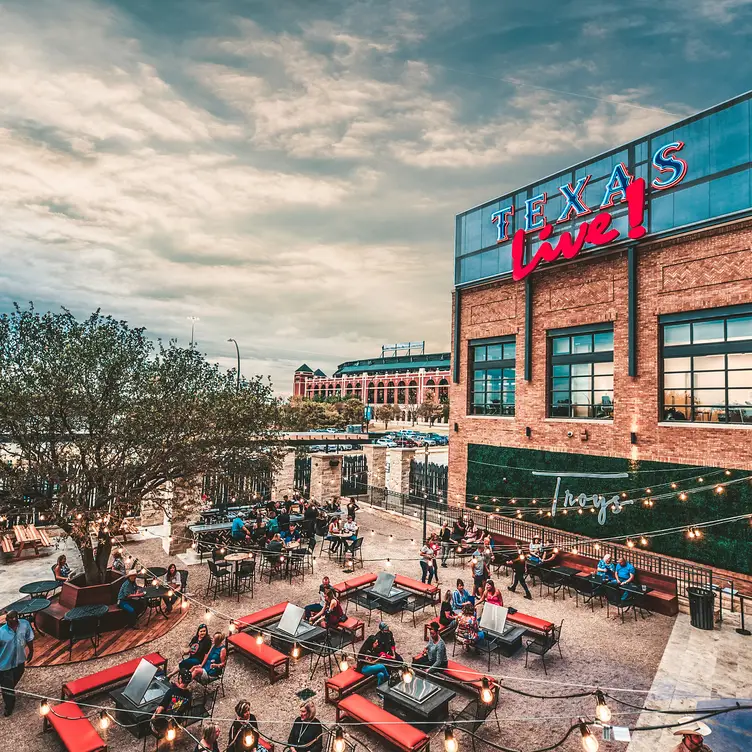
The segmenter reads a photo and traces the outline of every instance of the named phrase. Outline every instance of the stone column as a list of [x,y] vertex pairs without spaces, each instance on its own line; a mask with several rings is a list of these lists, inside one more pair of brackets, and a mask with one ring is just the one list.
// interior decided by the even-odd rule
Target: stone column
[[342,454],[319,453],[311,455],[310,498],[320,504],[325,504],[334,498],[338,498],[341,494],[342,470]]
[[416,454],[415,450],[410,448],[390,448],[389,466],[386,481],[388,490],[396,493],[405,494],[409,494],[409,485],[410,465]]
[[170,555],[187,552],[191,547],[192,537],[189,526],[197,523],[200,519],[202,482],[200,476],[192,479],[176,483],[173,490],[172,513],[172,519],[169,525],[169,536],[163,540],[163,549]]
[[165,511],[171,502],[173,492],[171,484],[168,483],[157,491],[147,495],[142,499],[140,513],[142,527],[155,526],[165,524],[167,517]]
[[286,494],[290,496],[294,493],[295,462],[296,454],[293,449],[287,448],[282,460],[282,464],[274,476],[272,487],[272,499],[280,499]]
[[373,445],[363,445],[363,451],[367,465],[367,482],[368,486],[378,488],[386,488],[386,472],[387,448]]

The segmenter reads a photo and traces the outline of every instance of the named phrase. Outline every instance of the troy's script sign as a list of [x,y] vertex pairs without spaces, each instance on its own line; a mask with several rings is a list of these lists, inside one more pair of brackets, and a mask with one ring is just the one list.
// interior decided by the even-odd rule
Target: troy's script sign
[[[619,494],[615,494],[608,498],[600,494],[587,495],[583,493],[576,495],[567,488],[561,502],[564,510],[576,506],[582,509],[592,508],[598,510],[598,523],[604,525],[607,520],[607,515],[609,511],[613,514],[619,514],[625,506],[635,504],[634,500],[624,500],[620,498]],[[556,489],[552,500],[551,517],[555,517],[559,503],[559,497],[562,478],[613,479],[628,478],[628,473],[562,473],[539,471],[532,471],[534,476],[556,477]]]
[[[542,261],[551,262],[559,258],[570,259],[578,255],[586,244],[595,247],[605,246],[620,239],[620,232],[612,226],[611,210],[619,203],[626,202],[628,206],[629,238],[637,240],[647,233],[644,222],[646,179],[633,177],[624,163],[617,163],[607,181],[601,201],[597,206],[589,206],[585,203],[584,192],[592,176],[583,176],[573,185],[569,183],[559,187],[558,191],[565,200],[565,205],[558,217],[551,222],[546,213],[548,194],[544,192],[526,200],[521,223],[522,227],[512,229],[516,208],[511,204],[491,214],[491,220],[497,227],[497,243],[507,242],[513,229],[511,256],[513,280],[520,280],[529,275]],[[655,191],[667,190],[680,183],[687,175],[687,163],[676,154],[684,148],[684,142],[677,141],[662,146],[654,153],[651,165],[655,175],[649,187]],[[565,231],[559,236],[555,245],[549,241],[554,232],[555,226],[588,215],[594,215],[581,223],[575,232]],[[537,238],[540,242],[531,259],[525,264],[526,239],[530,233],[538,233]]]

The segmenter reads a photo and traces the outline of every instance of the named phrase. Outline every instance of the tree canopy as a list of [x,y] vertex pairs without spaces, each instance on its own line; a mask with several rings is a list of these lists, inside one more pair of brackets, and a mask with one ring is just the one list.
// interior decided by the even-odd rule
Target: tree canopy
[[315,429],[328,428],[344,429],[347,425],[363,423],[364,406],[361,401],[353,397],[342,399],[329,398],[325,400],[311,400],[300,397],[293,397],[283,406],[284,426],[289,431],[307,431]]
[[[59,313],[39,313],[31,306],[0,316],[0,443],[6,462],[0,465],[5,510],[34,506],[49,509],[60,526],[69,533],[81,551],[88,577],[93,578],[96,565],[92,536],[98,533],[103,554],[109,555],[110,534],[117,533],[125,515],[138,509],[145,498],[159,497],[157,493],[212,472],[243,473],[266,472],[277,463],[273,432],[279,421],[279,406],[269,383],[259,377],[236,384],[236,372],[222,370],[194,349],[150,340],[144,331],[96,311],[83,321],[64,309]],[[166,511],[178,515],[183,511],[174,507]]]

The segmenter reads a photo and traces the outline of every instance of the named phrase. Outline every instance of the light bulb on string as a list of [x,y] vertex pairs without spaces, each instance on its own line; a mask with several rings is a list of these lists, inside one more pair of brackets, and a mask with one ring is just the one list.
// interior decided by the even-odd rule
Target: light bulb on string
[[262,632],[258,632],[256,636],[255,641],[257,645],[262,645],[264,642],[264,637]]
[[255,749],[256,745],[256,739],[255,735],[253,731],[249,729],[245,731],[242,740],[244,748],[250,750]]
[[646,546],[648,545],[648,541],[643,535],[640,539],[640,543],[642,546]]
[[652,489],[650,488],[646,488],[645,493],[649,495],[652,493]]
[[677,484],[674,482],[671,483],[671,488],[674,490],[678,488]]
[[212,616],[212,612],[210,608],[206,607],[205,610],[205,618],[206,620],[210,620]]
[[630,548],[634,548],[635,544],[634,543],[631,539],[628,539],[626,542],[627,547]]
[[493,701],[494,697],[494,693],[491,687],[490,683],[489,678],[484,676],[481,681],[481,686],[480,697],[481,701],[485,704],[489,704]]
[[229,628],[229,629],[230,634],[235,634],[237,631],[237,626],[236,626],[234,621],[230,621]]
[[599,543],[595,543],[594,548],[596,551],[600,551],[600,547],[601,548]]
[[100,718],[99,723],[101,729],[105,730],[109,728],[110,724],[110,718],[106,711],[103,710],[100,714]]
[[444,732],[444,746],[445,752],[458,752],[458,743],[454,735],[452,727],[446,725]]
[[703,483],[704,482],[704,478],[703,477],[699,477],[698,480],[699,483]]
[[338,666],[340,671],[343,672],[347,671],[349,667],[349,662],[348,664],[347,656],[343,653],[339,657]]
[[622,498],[625,499],[627,498],[627,494],[626,492],[622,492],[621,495]]
[[294,659],[296,659],[300,657],[300,649],[299,644],[295,643],[292,649],[291,654]]
[[333,752],[345,752],[346,744],[345,742],[343,729],[338,725],[335,729],[333,745]]
[[718,485],[717,487],[716,485],[715,492],[717,494],[721,494],[725,491],[724,486],[720,485]]
[[598,690],[596,692],[596,700],[597,704],[595,713],[597,718],[601,723],[606,724],[610,722],[612,715],[611,710],[606,702],[605,697],[602,691]]
[[730,470],[729,471],[728,469],[724,471],[724,473],[726,476],[730,476],[732,474]]
[[184,610],[188,608],[189,604],[187,599],[183,598],[181,604],[181,606]]
[[43,699],[40,704],[40,715],[44,716],[48,715],[50,711],[50,707],[49,703],[47,699]]
[[391,566],[391,563],[389,558],[387,558],[385,564],[387,567]]
[[597,752],[599,748],[599,744],[597,738],[592,733],[589,726],[584,721],[580,721],[579,728],[581,735],[583,748],[588,752]]
[[406,684],[410,684],[414,677],[414,673],[409,666],[405,664],[402,668],[401,675],[402,681]]
[[578,509],[578,514],[582,515],[583,513],[583,509],[581,508]]
[[166,734],[166,740],[169,742],[175,741],[177,731],[171,721],[167,729]]

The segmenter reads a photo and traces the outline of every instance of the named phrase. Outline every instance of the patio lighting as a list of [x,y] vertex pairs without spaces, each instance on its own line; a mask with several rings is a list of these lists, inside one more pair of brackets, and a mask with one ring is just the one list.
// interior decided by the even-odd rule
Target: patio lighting
[[414,673],[410,667],[405,663],[402,668],[401,676],[403,683],[407,684],[411,683],[414,677]]
[[171,743],[176,737],[176,730],[174,726],[171,722],[167,729],[166,734],[166,740]]
[[579,729],[582,737],[582,744],[586,752],[597,752],[599,748],[598,740],[592,733],[588,725],[582,720],[579,725]]
[[292,649],[291,653],[292,657],[296,659],[300,657],[300,648],[297,643],[295,643]]
[[212,614],[211,610],[207,607],[206,606],[205,613],[205,619],[207,620],[211,619]]
[[679,499],[682,501],[686,501],[688,497],[686,493],[684,492],[683,492],[679,494]]
[[237,631],[237,628],[234,622],[232,620],[229,625],[229,631],[232,635],[233,634]]
[[338,663],[338,666],[341,672],[344,672],[348,670],[349,666],[348,660],[346,655],[343,652],[340,656]]
[[252,749],[256,747],[256,739],[255,735],[252,730],[248,730],[244,732],[242,741],[244,748],[248,749]]
[[263,633],[262,632],[258,632],[258,633],[255,640],[257,645],[262,645],[264,641]]
[[50,710],[50,706],[48,701],[49,700],[45,699],[40,702],[40,715],[45,716],[49,714]]
[[724,491],[725,490],[723,486],[722,485],[718,485],[717,487],[716,485],[715,492],[718,494],[722,494]]
[[596,708],[596,716],[601,723],[607,724],[610,722],[612,715],[611,711],[606,702],[604,694],[600,690],[596,690],[596,699],[597,703]]
[[480,698],[483,703],[488,704],[492,702],[494,697],[494,693],[490,685],[489,679],[487,677],[483,677],[481,681],[482,686],[481,687]]
[[444,730],[444,746],[445,752],[458,752],[458,744],[456,739],[454,735],[452,727],[446,726]]
[[646,546],[648,545],[648,541],[643,535],[640,539],[640,543],[642,546]]
[[338,726],[335,728],[334,737],[333,748],[334,752],[344,752],[346,746],[343,732],[342,727]]
[[110,725],[110,718],[106,711],[102,711],[100,714],[100,719],[99,724],[101,729],[106,730]]

